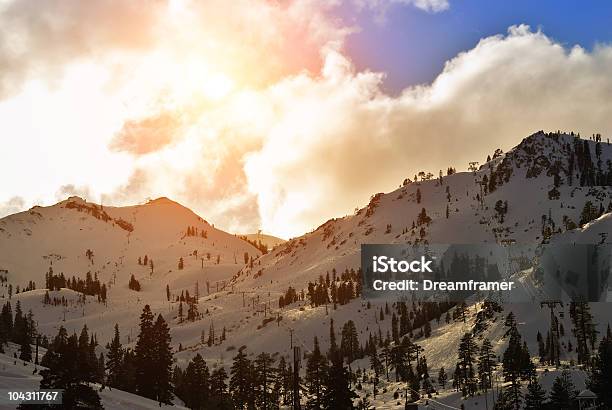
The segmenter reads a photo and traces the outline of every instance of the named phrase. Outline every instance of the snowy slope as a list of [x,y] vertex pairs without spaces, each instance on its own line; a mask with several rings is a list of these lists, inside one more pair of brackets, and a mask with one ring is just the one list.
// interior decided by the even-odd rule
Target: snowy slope
[[[13,391],[26,391],[37,390],[41,379],[38,373],[43,368],[32,363],[23,362],[10,356],[12,352],[17,350],[16,346],[10,346],[5,354],[0,354],[0,385],[2,389],[7,389]],[[158,402],[116,389],[110,390],[107,388],[99,392],[102,404],[106,410],[117,410],[132,409],[136,410],[155,409],[160,409]],[[15,405],[2,404],[0,401],[0,409],[16,409]],[[181,406],[175,406],[172,408],[186,408]],[[100,386],[95,386],[98,390]]]
[[[438,179],[411,183],[387,194],[375,194],[368,206],[349,216],[328,221],[312,232],[287,242],[261,258],[253,269],[244,268],[235,281],[249,287],[272,282],[274,288],[285,290],[290,283],[301,288],[309,281],[334,268],[339,271],[360,266],[359,251],[362,243],[413,243],[426,240],[430,243],[498,243],[503,241],[521,243],[542,243],[542,215],[549,216],[555,223],[554,230],[564,231],[564,217],[578,224],[583,205],[588,200],[607,209],[612,199],[611,186],[581,187],[574,176],[573,186],[568,186],[566,144],[573,144],[575,137],[565,134],[550,136],[540,132],[529,137],[512,150],[482,165],[478,171],[457,173]],[[410,229],[423,207],[432,221],[425,229],[425,238],[420,238],[420,229]],[[483,196],[481,180],[490,178],[493,170],[498,176],[497,190]],[[559,200],[549,200],[549,193],[554,187],[554,171],[560,175]],[[496,214],[495,205],[498,200],[507,201],[508,210],[502,221]],[[601,160],[604,165],[612,159],[612,146],[603,143]],[[597,222],[585,227],[592,238],[607,227],[596,228]],[[595,141],[587,141],[591,151],[595,153]],[[417,189],[421,195],[421,201],[417,203]],[[447,205],[450,215],[446,219]],[[263,274],[253,275],[261,270]]]
[[[83,277],[87,271],[95,272],[110,289],[107,306],[89,296],[84,306],[77,303],[78,294],[66,289],[49,294],[72,300],[68,307],[42,305],[43,289],[13,295],[13,300],[20,300],[25,310],[32,309],[41,331],[52,337],[60,324],[76,332],[86,323],[102,344],[109,340],[115,323],[120,323],[122,343],[134,346],[139,315],[145,303],[169,320],[178,364],[183,365],[199,351],[211,366],[226,366],[240,346],[246,345],[251,356],[266,351],[290,357],[290,341],[308,351],[316,334],[324,350],[328,346],[330,317],[334,320],[337,335],[345,321],[354,320],[362,342],[380,330],[384,337],[391,327],[391,318],[378,319],[379,305],[356,299],[334,311],[331,306],[313,308],[303,301],[278,309],[278,298],[290,285],[299,291],[328,271],[358,268],[361,243],[498,243],[503,242],[542,243],[544,223],[555,241],[570,242],[612,241],[601,235],[612,230],[612,217],[608,213],[580,228],[571,226],[568,221],[578,224],[584,203],[588,200],[607,210],[612,191],[609,186],[582,187],[569,163],[575,136],[538,133],[531,135],[513,149],[480,166],[477,170],[403,184],[394,192],[374,195],[370,203],[355,214],[330,220],[312,232],[283,243],[264,256],[246,241],[216,229],[186,208],[164,198],[141,205],[122,208],[104,207],[108,221],[94,217],[91,212],[77,206],[95,206],[75,197],[50,207],[34,209],[0,219],[0,270],[7,269],[8,283],[23,286],[34,279],[40,289],[51,262],[55,272]],[[471,330],[478,305],[472,305],[469,322],[432,323],[432,337],[414,340],[424,347],[430,369],[454,368],[459,337]],[[551,313],[532,304],[508,305],[480,337],[490,337],[499,355],[503,350],[503,318],[511,309],[518,318],[520,329],[532,354],[537,353],[536,333],[547,331]],[[194,294],[196,281],[199,285],[201,321],[178,323],[178,303],[166,301],[166,284],[174,297],[186,290]],[[595,304],[592,309],[601,332],[612,319],[606,304]],[[209,347],[201,342],[201,332],[207,336],[212,325],[218,338],[226,329],[226,340]],[[566,330],[561,342],[565,344],[573,339],[566,305],[562,322]],[[612,146],[602,143],[600,159],[603,169],[612,158]],[[432,221],[422,227],[411,228],[423,207]],[[126,286],[131,273],[142,283],[142,292],[131,291]],[[188,225],[207,231],[207,238],[185,236]],[[154,272],[136,261],[146,254],[155,260]],[[496,178],[496,190],[485,194],[482,180]],[[497,201],[507,201],[508,212],[501,218],[495,208]],[[255,258],[252,267],[243,263],[244,252]],[[0,288],[0,303],[8,297],[6,284]],[[595,159],[595,141],[585,141]],[[94,251],[93,263],[84,255],[87,248]],[[177,260],[184,257],[185,269],[177,270]],[[573,359],[573,353],[563,351],[562,360]],[[124,229],[126,221],[134,230]],[[556,179],[558,199],[554,193]]]
[[[170,287],[173,298],[187,289],[193,295],[196,281],[204,295],[207,281],[212,289],[226,281],[242,267],[245,252],[256,258],[261,252],[242,239],[217,229],[186,208],[166,198],[161,198],[142,205],[120,208],[95,205],[74,197],[49,207],[36,207],[28,211],[9,216],[0,220],[0,269],[7,280],[0,289],[0,302],[8,299],[8,284],[12,285],[14,294],[17,286],[24,288],[30,280],[36,281],[37,290],[13,295],[13,301],[20,300],[25,311],[32,309],[42,332],[52,337],[61,323],[70,331],[77,331],[86,323],[103,341],[110,337],[115,322],[121,326],[126,344],[131,330],[135,331],[144,304],[150,303],[154,312],[169,316],[177,308],[166,301],[166,285]],[[108,288],[108,301],[106,306],[89,296],[84,307],[77,304],[78,294],[68,289],[49,293],[51,298],[65,296],[71,303],[65,310],[62,306],[42,305],[45,274],[51,266],[55,274],[64,273],[67,278],[74,276],[84,279],[87,272],[97,276]],[[136,292],[128,289],[128,281],[132,274],[140,281],[143,290]],[[146,255],[155,261],[152,274],[150,267],[138,264],[138,258]],[[185,236],[188,226],[206,232],[206,238],[199,236]],[[129,222],[134,230],[128,231],[118,225],[121,220]],[[96,218],[90,210],[94,208],[108,216]],[[178,270],[178,260],[184,258],[184,270]],[[90,248],[94,257],[90,261],[84,253]],[[132,332],[131,342],[136,335]]]

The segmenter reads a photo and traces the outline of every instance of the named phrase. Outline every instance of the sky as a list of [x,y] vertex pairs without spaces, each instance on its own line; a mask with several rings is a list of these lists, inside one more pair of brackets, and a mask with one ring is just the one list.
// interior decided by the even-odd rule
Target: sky
[[187,206],[218,227],[240,233],[262,230],[286,239],[312,230],[329,218],[346,215],[365,205],[373,193],[391,190],[421,170],[434,172],[451,166],[465,170],[469,161],[481,161],[498,147],[505,151],[536,130],[573,130],[584,135],[612,133],[612,75],[612,6],[605,1],[590,7],[574,1],[332,0],[202,0],[61,0],[0,0],[0,217],[38,205],[50,205],[73,194],[107,205],[131,205],[165,195]]

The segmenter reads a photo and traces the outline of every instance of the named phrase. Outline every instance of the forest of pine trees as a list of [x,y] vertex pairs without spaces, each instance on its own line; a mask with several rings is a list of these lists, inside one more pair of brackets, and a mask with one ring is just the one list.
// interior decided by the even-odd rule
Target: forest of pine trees
[[105,304],[107,297],[107,291],[106,284],[101,283],[96,273],[92,276],[91,272],[87,271],[85,280],[72,276],[72,278],[68,279],[64,276],[63,272],[58,275],[55,275],[51,266],[45,276],[45,288],[51,291],[57,291],[64,287],[80,293],[91,296],[97,296],[99,301]]
[[[509,409],[574,408],[577,391],[567,370],[556,377],[549,393],[539,383],[535,367],[512,311],[504,320],[507,347],[499,361],[490,339],[477,337],[476,326],[462,336],[458,346],[456,367],[450,375],[443,367],[432,374],[424,350],[415,340],[427,336],[425,329],[431,320],[440,321],[443,314],[454,307],[455,320],[462,321],[466,310],[465,304],[417,303],[396,302],[382,306],[373,313],[382,321],[392,318],[392,330],[384,336],[381,331],[370,333],[364,344],[360,343],[359,331],[354,321],[348,320],[337,330],[331,317],[329,329],[329,349],[323,353],[318,338],[314,337],[311,350],[306,350],[297,388],[302,402],[310,409],[355,409],[356,391],[363,391],[365,382],[369,382],[367,396],[377,398],[382,380],[403,382],[408,389],[407,401],[417,401],[420,397],[431,398],[436,391],[435,384],[444,390],[451,379],[453,388],[465,397],[475,396],[500,386],[494,386],[493,373],[500,368],[505,383],[494,409]],[[119,326],[115,325],[113,337],[106,345],[105,355],[96,356],[97,338],[84,326],[79,334],[70,335],[63,326],[51,343],[42,343],[49,348],[41,360],[41,388],[64,389],[64,405],[97,409],[101,408],[100,399],[92,382],[134,393],[162,403],[171,403],[175,395],[192,409],[223,408],[241,408],[276,409],[291,405],[296,387],[292,365],[285,357],[262,352],[254,356],[249,354],[246,346],[240,347],[233,358],[229,374],[223,366],[215,366],[211,369],[202,354],[195,354],[184,368],[174,365],[169,328],[162,315],[155,316],[147,304],[140,315],[140,329],[134,350],[122,346]],[[609,328],[598,344],[588,304],[573,303],[570,307],[577,352],[588,373],[587,386],[597,394],[605,406],[612,404],[612,333]],[[24,315],[17,301],[14,315],[8,301],[0,312],[0,341],[11,341],[22,346],[20,360],[32,360],[31,343],[38,338],[32,314]],[[481,320],[486,321],[500,311],[495,303],[489,302],[480,307]],[[212,322],[207,336],[202,330],[202,344],[215,345],[215,332]],[[355,366],[355,361],[368,357],[369,373]],[[360,408],[367,408],[367,397],[360,402]],[[190,295],[183,300],[194,300]]]
[[[311,306],[315,307],[327,304],[333,304],[335,309],[338,305],[342,305],[346,304],[351,300],[361,295],[362,287],[361,270],[347,269],[338,277],[335,268],[332,272],[332,279],[327,271],[325,278],[321,275],[316,283],[309,282],[305,295],[308,299]],[[282,300],[284,306],[298,300],[297,295],[291,292],[289,288]]]
[[[95,351],[97,343],[94,336],[89,336],[87,326],[83,327],[79,337],[75,333],[69,336],[65,328],[61,325],[57,335],[50,344],[40,363],[45,368],[39,372],[42,377],[40,384],[40,389],[58,389],[63,390],[62,405],[46,406],[46,408],[69,409],[83,408],[92,409],[103,409],[98,393],[89,383],[103,381],[104,367],[103,357],[96,358]],[[36,409],[41,407],[34,405],[21,405],[19,409]]]
[[33,314],[31,310],[26,314],[22,311],[20,300],[16,302],[15,308],[15,312],[13,317],[12,308],[10,302],[6,302],[2,307],[0,314],[0,353],[4,353],[4,345],[8,342],[13,342],[19,346],[19,359],[25,361],[29,362],[33,360],[31,344],[38,339],[38,334]]

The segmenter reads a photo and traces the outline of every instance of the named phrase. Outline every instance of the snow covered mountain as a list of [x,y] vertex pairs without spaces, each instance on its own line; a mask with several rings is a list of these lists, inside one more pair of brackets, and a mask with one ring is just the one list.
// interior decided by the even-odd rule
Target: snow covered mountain
[[[53,336],[61,323],[70,330],[77,330],[85,323],[101,337],[111,336],[115,321],[125,329],[132,329],[138,322],[138,315],[145,303],[162,312],[168,312],[167,287],[172,290],[172,298],[184,291],[194,292],[196,281],[205,293],[207,284],[211,291],[223,285],[221,281],[230,277],[243,266],[245,256],[256,257],[262,254],[257,248],[236,236],[217,229],[185,207],[166,198],[160,198],[141,205],[126,207],[107,207],[87,202],[75,196],[50,207],[38,207],[0,219],[0,270],[6,281],[0,289],[0,298],[9,299],[9,286],[15,298],[22,300],[25,310],[32,308],[39,323],[39,330]],[[46,275],[50,269],[57,275],[85,280],[88,272],[106,286],[108,297],[106,304],[97,302],[96,297],[90,296],[87,305],[79,308],[72,304],[66,311],[60,306],[42,305]],[[50,292],[50,297],[77,300],[79,295],[71,289]],[[127,287],[132,274],[140,284],[141,290],[137,292]],[[18,290],[26,290],[30,281],[35,282],[36,290],[17,294]],[[183,267],[179,269],[181,258]]]
[[[290,284],[302,286],[331,270],[357,269],[360,264],[360,247],[362,243],[503,243],[540,243],[553,237],[557,240],[576,241],[575,237],[593,243],[611,239],[601,235],[610,231],[610,215],[604,213],[612,211],[612,146],[607,143],[578,139],[575,135],[538,132],[524,139],[518,146],[506,153],[497,152],[475,171],[455,173],[451,169],[448,175],[434,178],[432,174],[415,176],[414,181],[407,180],[394,192],[374,194],[369,204],[352,215],[328,221],[312,232],[287,242],[261,258],[254,268],[245,267],[234,280],[248,287],[267,286],[283,290]],[[584,207],[589,200],[592,204],[594,214],[584,226],[579,227]],[[426,223],[419,223],[419,214],[424,210],[431,220]]]
[[[391,332],[391,319],[381,319],[380,306],[357,298],[336,306],[313,306],[306,300],[290,301],[279,307],[279,300],[291,286],[298,294],[323,277],[359,269],[361,243],[541,243],[546,242],[611,243],[612,223],[612,146],[596,137],[585,141],[571,134],[538,132],[526,138],[509,152],[496,151],[483,165],[473,163],[469,172],[456,172],[451,168],[437,177],[424,172],[406,180],[394,192],[374,194],[369,204],[350,215],[328,221],[314,231],[274,246],[266,255],[242,238],[218,230],[194,213],[169,199],[161,198],[142,205],[121,208],[96,205],[74,197],[50,207],[39,207],[0,219],[0,303],[8,299],[11,285],[12,299],[21,301],[24,311],[33,310],[40,331],[52,337],[60,325],[77,332],[85,323],[103,344],[110,339],[115,322],[120,325],[122,343],[134,346],[139,314],[146,303],[169,320],[176,362],[182,366],[199,351],[211,367],[226,366],[240,346],[247,345],[251,355],[264,351],[291,358],[290,343],[311,349],[313,336],[318,336],[323,350],[328,347],[331,317],[338,328],[351,319],[357,325],[360,342],[365,343],[371,335]],[[453,367],[460,336],[474,328],[481,303],[471,305],[467,321],[432,322],[431,336],[414,338],[425,350],[430,368]],[[528,304],[506,306],[479,335],[495,341],[494,349],[499,355],[505,347],[503,318],[511,309],[516,315],[525,341],[532,353],[538,352],[537,332],[545,333],[550,325],[550,311]],[[55,275],[85,279],[88,273],[107,287],[107,302],[90,295],[81,303],[79,293],[69,289],[49,291],[49,298],[69,300],[66,306],[43,303],[46,292],[43,288],[50,267]],[[179,317],[179,296],[186,292],[197,296],[200,316],[192,322]],[[601,333],[612,317],[604,303],[591,308]],[[561,341],[566,348],[571,340],[569,314],[564,306],[565,317],[560,319],[567,330]],[[391,389],[389,394],[376,407],[392,407]],[[131,275],[139,282],[140,292],[129,288]],[[575,358],[570,348],[561,355],[564,361]],[[23,291],[31,281],[36,282],[36,290]],[[206,341],[212,331],[217,336],[211,346]],[[367,361],[356,365],[368,368]]]

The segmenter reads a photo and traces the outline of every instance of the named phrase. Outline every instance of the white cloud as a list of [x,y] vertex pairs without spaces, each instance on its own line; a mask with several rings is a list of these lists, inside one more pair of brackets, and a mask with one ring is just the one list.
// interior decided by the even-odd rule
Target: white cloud
[[381,91],[382,73],[356,72],[349,58],[334,48],[326,49],[320,75],[304,73],[288,77],[264,89],[234,92],[215,107],[203,109],[176,144],[148,157],[144,168],[150,179],[147,190],[166,194],[186,202],[220,225],[245,231],[259,228],[286,237],[303,233],[329,218],[344,215],[365,204],[373,193],[392,189],[421,170],[434,172],[452,166],[465,170],[469,161],[483,159],[497,148],[508,149],[535,130],[573,130],[586,134],[594,132],[612,134],[612,107],[608,101],[612,80],[608,74],[612,66],[612,48],[603,45],[590,53],[578,47],[567,50],[540,32],[533,32],[526,26],[510,27],[508,34],[485,38],[474,48],[450,60],[432,84],[405,89],[396,99]]
[[0,202],[0,218],[6,215],[8,215],[22,211],[25,208],[26,204],[25,200],[21,197],[15,196],[3,202]]
[[612,47],[602,46],[590,53],[578,47],[567,50],[540,32],[531,32],[527,26],[510,27],[508,35],[483,39],[475,48],[459,55],[447,63],[444,70],[431,85],[406,89],[398,98],[391,98],[380,92],[380,76],[372,73],[356,73],[347,60],[337,53],[329,54],[324,78],[297,77],[280,84],[275,92],[290,104],[271,128],[261,149],[248,157],[246,168],[250,188],[258,195],[263,228],[289,236],[307,230],[326,219],[348,213],[356,206],[363,206],[372,193],[395,188],[406,177],[411,177],[421,169],[434,172],[452,165],[464,170],[470,160],[482,160],[497,147],[508,149],[535,130],[575,130],[584,134],[599,132],[609,136],[612,132],[612,105],[608,102],[612,83]]
[[411,6],[430,13],[437,13],[445,11],[450,8],[450,4],[448,0],[352,0],[358,9],[366,9],[374,13],[375,20],[380,23],[385,23],[389,10],[394,6]]
[[[397,98],[385,94],[380,86],[385,73],[357,72],[341,46],[350,30],[326,13],[338,3],[334,0],[299,0],[289,4],[248,0],[196,2],[176,0],[162,22],[153,17],[154,27],[166,34],[160,38],[137,35],[134,43],[113,44],[118,38],[98,28],[64,51],[35,51],[46,44],[42,35],[50,26],[43,21],[35,31],[20,29],[36,54],[35,64],[7,54],[0,44],[0,65],[10,63],[0,79],[25,77],[36,66],[63,67],[64,75],[49,93],[41,82],[27,80],[18,95],[0,102],[0,121],[12,132],[0,165],[0,174],[21,173],[1,186],[2,201],[19,194],[23,199],[3,203],[0,212],[11,212],[40,201],[47,204],[63,193],[84,193],[94,200],[102,196],[105,204],[128,204],[163,195],[182,202],[221,227],[243,232],[259,228],[283,236],[299,235],[331,217],[341,216],[366,203],[371,194],[392,189],[421,170],[437,171],[451,165],[461,169],[471,160],[482,160],[496,148],[508,149],[534,130],[573,130],[583,133],[612,134],[610,95],[612,91],[612,47],[603,45],[589,52],[578,47],[568,49],[526,26],[512,27],[507,34],[482,39],[477,46],[451,59],[433,83],[406,89]],[[221,75],[228,79],[228,88],[208,94],[206,82]],[[448,2],[410,2],[430,11],[441,11]],[[52,38],[59,40],[69,32],[81,32],[62,21],[60,33],[52,32]],[[10,24],[25,20],[25,10],[12,8]],[[57,2],[47,2],[40,16],[49,16],[51,5],[62,11]],[[362,3],[370,7],[390,5],[390,0]],[[7,21],[6,7],[0,11],[0,21]],[[104,46],[114,51],[101,56]],[[30,3],[17,1],[22,9]]]

